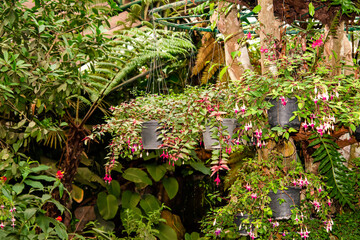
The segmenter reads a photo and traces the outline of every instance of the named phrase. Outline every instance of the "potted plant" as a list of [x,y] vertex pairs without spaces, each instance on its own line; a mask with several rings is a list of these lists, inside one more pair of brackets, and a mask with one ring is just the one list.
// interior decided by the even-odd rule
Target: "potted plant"
[[[264,159],[258,156],[254,158],[246,159],[238,172],[236,181],[231,186],[227,205],[216,209],[209,214],[206,222],[203,226],[207,236],[213,236],[216,230],[221,229],[220,234],[221,237],[234,237],[232,229],[239,229],[239,216],[248,216],[240,220],[243,222],[246,218],[247,233],[252,239],[261,236],[264,240],[272,236],[280,235],[297,238],[305,236],[309,237],[307,222],[310,218],[315,216],[323,221],[332,225],[331,213],[330,208],[332,202],[321,178],[313,174],[305,172],[299,162],[293,162],[291,166],[286,166],[282,164],[282,156],[272,151],[270,159]],[[291,203],[285,205],[291,206],[290,217],[281,217],[282,220],[275,218],[275,212],[270,208],[273,203],[279,203],[279,200],[272,199],[271,193],[286,191],[293,187],[301,190],[301,202],[299,205]],[[284,204],[284,200],[280,200],[281,205]],[[324,227],[331,228],[327,223]]]

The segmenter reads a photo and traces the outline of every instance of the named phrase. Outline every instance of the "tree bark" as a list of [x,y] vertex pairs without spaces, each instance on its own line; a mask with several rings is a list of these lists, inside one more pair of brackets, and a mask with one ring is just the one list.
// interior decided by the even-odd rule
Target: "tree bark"
[[[229,7],[229,3],[223,2],[219,2],[219,12],[212,17],[212,21],[216,21],[214,18],[218,18],[217,21],[217,27],[220,32],[224,35],[225,40],[225,61],[227,66],[229,66],[228,71],[231,80],[239,80],[241,77],[245,69],[252,69],[249,56],[248,51],[246,46],[242,46],[238,43],[238,39],[244,38],[243,30],[240,22],[237,16],[238,12],[234,5],[226,15],[225,12],[228,7]],[[236,56],[234,60],[231,54],[235,52],[240,52],[240,56]]]
[[[280,25],[281,23],[275,18],[274,13],[274,9],[273,0],[259,0],[259,4],[261,7],[258,18],[260,22],[260,34],[259,32],[260,40],[260,46],[267,49],[269,44],[267,40],[268,40],[269,36],[270,36],[278,40],[280,40]],[[262,74],[269,70],[269,67],[264,64],[265,57],[265,53],[261,53],[261,68]]]

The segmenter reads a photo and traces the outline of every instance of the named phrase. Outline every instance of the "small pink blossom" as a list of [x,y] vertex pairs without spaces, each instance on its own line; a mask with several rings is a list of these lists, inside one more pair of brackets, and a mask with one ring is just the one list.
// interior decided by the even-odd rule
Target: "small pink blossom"
[[250,195],[252,199],[257,199],[257,194],[255,193],[253,193]]
[[243,103],[243,106],[239,109],[243,112],[241,113],[245,113],[246,109],[245,105]]
[[248,31],[247,35],[247,39],[251,39],[252,36],[250,31]]
[[308,125],[305,119],[305,122],[303,124],[304,130],[306,131],[308,127]]
[[267,220],[270,222],[272,222],[272,219],[270,218]]
[[218,236],[220,235],[222,230],[220,229],[222,228],[217,228],[215,232],[215,235]]
[[318,192],[321,193],[323,190],[321,186],[318,188]]
[[327,203],[329,207],[331,206],[332,202],[329,198],[327,202]]
[[283,106],[286,106],[287,102],[286,98],[283,96],[281,96],[280,99]]
[[2,230],[5,226],[6,225],[2,222],[1,221],[0,227]]
[[251,239],[255,239],[255,233],[253,233],[251,229],[249,230],[251,231],[247,232],[249,236]]
[[245,124],[245,131],[248,131],[251,127],[252,129],[252,123],[251,122],[247,124]]
[[268,49],[261,47],[260,50],[261,53],[268,53]]
[[292,182],[295,187],[297,185],[297,181],[296,180],[292,180],[294,181]]
[[320,211],[320,208],[321,204],[316,200],[315,199],[312,203],[316,210],[316,211]]
[[298,222],[299,222],[299,219],[297,215],[296,214],[295,221]]
[[279,222],[275,221],[277,222],[273,222],[273,228],[274,228],[279,226]]
[[327,232],[332,231],[332,228],[333,224],[334,224],[332,219],[331,218],[327,221],[325,221],[325,228]]
[[219,177],[219,175],[217,175],[217,178],[213,181],[216,182],[217,187],[221,181]]
[[247,189],[245,190],[251,191],[252,190],[250,185],[249,184],[248,182],[245,187]]

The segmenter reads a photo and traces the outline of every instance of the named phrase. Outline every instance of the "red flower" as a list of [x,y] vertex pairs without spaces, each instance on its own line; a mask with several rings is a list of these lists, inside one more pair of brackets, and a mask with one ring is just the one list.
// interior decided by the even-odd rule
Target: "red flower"
[[62,179],[64,176],[64,172],[59,170],[58,172],[57,170],[56,177],[58,179]]
[[60,222],[62,221],[62,217],[60,216],[59,216],[55,219]]
[[0,180],[3,181],[4,184],[7,180],[7,177],[6,176],[2,176],[1,178],[0,176]]

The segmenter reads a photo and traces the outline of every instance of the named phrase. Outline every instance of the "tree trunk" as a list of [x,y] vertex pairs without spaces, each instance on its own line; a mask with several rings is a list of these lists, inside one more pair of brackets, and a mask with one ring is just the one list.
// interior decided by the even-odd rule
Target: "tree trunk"
[[[244,38],[243,30],[240,22],[237,16],[238,12],[235,6],[235,4],[226,15],[225,12],[228,7],[229,7],[229,3],[223,2],[219,2],[219,12],[213,15],[212,21],[216,21],[214,18],[218,18],[217,21],[217,27],[220,32],[224,35],[225,40],[225,61],[227,66],[229,66],[228,71],[231,80],[239,80],[241,77],[245,69],[252,69],[249,56],[248,51],[246,46],[242,46],[238,43],[238,39]],[[233,58],[231,54],[236,52],[241,53],[234,58]]]
[[[259,0],[259,4],[261,7],[258,18],[260,22],[260,34],[259,32],[260,40],[260,46],[267,49],[269,44],[268,39],[268,35],[278,40],[280,40],[280,25],[281,23],[276,19],[275,18],[274,13],[274,9],[273,0]],[[265,53],[261,53],[261,68],[262,74],[269,70],[269,67],[264,64],[265,57]]]

